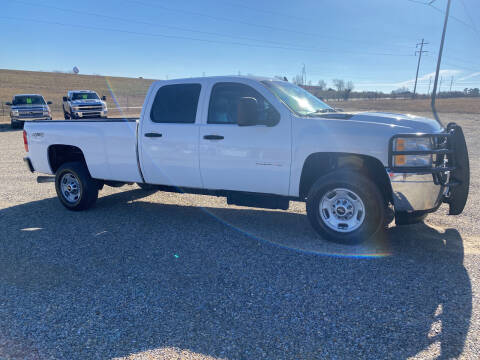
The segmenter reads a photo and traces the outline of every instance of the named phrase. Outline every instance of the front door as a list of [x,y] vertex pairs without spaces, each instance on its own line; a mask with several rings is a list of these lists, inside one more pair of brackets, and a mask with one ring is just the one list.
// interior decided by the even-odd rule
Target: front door
[[[217,189],[288,195],[289,191],[291,156],[291,117],[288,111],[279,106],[275,107],[271,103],[278,103],[275,97],[260,85],[236,82],[218,82],[212,85],[208,109],[205,109],[205,118],[200,131],[200,166],[204,187],[208,189]],[[241,98],[254,98],[257,102],[257,110],[261,119],[270,118],[279,122],[274,126],[268,127],[264,125],[250,126],[238,126],[237,121],[238,104]]]

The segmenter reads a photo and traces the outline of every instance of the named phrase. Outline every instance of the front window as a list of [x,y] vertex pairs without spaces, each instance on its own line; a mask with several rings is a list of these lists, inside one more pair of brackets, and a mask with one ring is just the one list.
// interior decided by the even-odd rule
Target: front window
[[72,96],[72,100],[84,100],[95,99],[99,99],[98,95],[95,93],[73,93]]
[[15,96],[13,100],[13,105],[46,105],[45,101],[42,96],[28,95],[30,96]]
[[262,81],[262,84],[266,87],[295,113],[299,115],[311,115],[329,112],[334,112],[335,110],[309,92],[298,86],[284,81]]
[[257,112],[260,123],[277,123],[280,119],[280,115],[276,109],[260,94],[254,89],[244,84],[223,82],[225,83],[218,83],[213,87],[210,100],[207,124],[237,124],[238,108],[241,98],[252,98],[256,100],[257,104]]

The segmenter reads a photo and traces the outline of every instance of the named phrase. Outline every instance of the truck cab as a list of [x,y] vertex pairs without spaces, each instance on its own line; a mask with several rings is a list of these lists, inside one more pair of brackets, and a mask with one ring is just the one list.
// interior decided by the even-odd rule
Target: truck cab
[[50,101],[46,102],[42,95],[38,94],[18,94],[13,96],[12,102],[7,102],[6,105],[11,107],[10,111],[11,125],[12,128],[19,128],[23,127],[25,121],[40,120],[52,120],[51,111],[48,105],[53,103]]
[[63,110],[65,119],[97,118],[107,118],[108,112],[106,101],[106,97],[103,95],[101,99],[96,92],[91,90],[75,90],[73,91],[68,91],[67,96],[63,96]]

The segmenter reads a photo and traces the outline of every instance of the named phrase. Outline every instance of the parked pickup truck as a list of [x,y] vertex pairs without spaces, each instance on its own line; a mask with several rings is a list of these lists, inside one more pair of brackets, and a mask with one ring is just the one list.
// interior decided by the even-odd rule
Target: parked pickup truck
[[46,102],[42,95],[36,94],[18,94],[13,97],[12,102],[7,102],[6,105],[11,107],[10,111],[11,125],[12,128],[18,128],[23,127],[24,122],[37,119],[46,120],[51,120],[51,112],[48,105],[53,104],[50,101]]
[[138,183],[141,188],[154,187],[163,191],[184,192],[226,197],[229,204],[267,208],[288,209],[290,200],[306,202],[307,215],[312,225],[324,238],[345,243],[355,243],[380,233],[395,216],[397,224],[420,221],[444,202],[449,203],[451,215],[461,214],[468,196],[469,180],[469,165],[466,145],[461,127],[452,123],[444,126],[435,120],[416,116],[385,113],[340,113],[298,86],[275,79],[233,76],[159,81],[152,84],[145,99],[140,119],[79,120],[71,121],[34,121],[25,125],[24,140],[27,152],[26,163],[31,171],[55,175],[55,187],[61,203],[69,210],[84,210],[94,205],[100,189],[106,184]]
[[67,96],[63,97],[63,110],[65,119],[94,118],[107,118],[108,112],[106,102],[106,97],[103,95],[101,99],[95,91],[89,90],[77,90],[75,91],[68,91]]

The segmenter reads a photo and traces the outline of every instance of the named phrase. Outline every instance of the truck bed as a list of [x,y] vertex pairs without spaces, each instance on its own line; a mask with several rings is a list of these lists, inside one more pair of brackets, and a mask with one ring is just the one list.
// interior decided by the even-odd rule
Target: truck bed
[[64,145],[73,146],[81,150],[90,173],[93,178],[107,180],[130,182],[142,182],[137,160],[137,118],[93,118],[91,119],[59,120],[37,120],[24,123],[29,145],[29,157],[35,170],[42,173],[53,174],[55,170],[50,166],[49,151],[53,146]]

